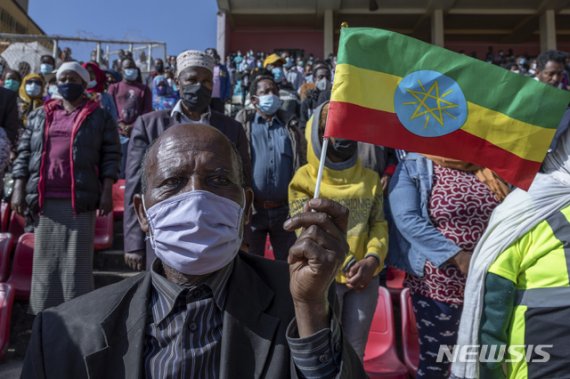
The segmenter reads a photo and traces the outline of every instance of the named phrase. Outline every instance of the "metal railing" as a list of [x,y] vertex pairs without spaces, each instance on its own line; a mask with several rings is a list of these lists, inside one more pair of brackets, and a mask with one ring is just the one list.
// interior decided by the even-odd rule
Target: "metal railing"
[[162,57],[166,62],[167,52],[167,45],[165,42],[155,41],[139,41],[125,40],[103,39],[76,37],[72,37],[57,35],[36,35],[22,34],[0,33],[0,40],[23,41],[45,41],[53,43],[52,49],[54,57],[57,57],[60,41],[88,42],[96,44],[96,59],[97,63],[101,63],[102,44],[107,44],[106,51],[107,58],[116,51],[110,51],[109,45],[127,45],[130,52],[147,49],[147,70],[151,71],[152,67],[151,66],[152,48],[162,48]]

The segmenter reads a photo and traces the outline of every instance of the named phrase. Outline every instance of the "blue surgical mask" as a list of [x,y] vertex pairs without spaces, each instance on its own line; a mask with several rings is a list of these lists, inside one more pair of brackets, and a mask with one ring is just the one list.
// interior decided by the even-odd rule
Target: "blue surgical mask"
[[258,100],[256,107],[259,111],[267,115],[271,116],[275,114],[280,108],[282,104],[281,99],[277,95],[273,94],[257,96]]
[[53,84],[51,84],[50,86],[49,84],[48,91],[49,95],[52,97],[57,94],[59,93],[57,85]]
[[25,90],[28,96],[33,97],[37,97],[41,95],[41,85],[40,85],[36,83],[27,83],[25,86]]
[[284,78],[284,73],[282,69],[283,68],[277,67],[272,69],[272,73],[276,82],[279,82],[283,80]]
[[156,255],[163,263],[181,273],[189,275],[203,275],[212,273],[221,269],[231,262],[237,254],[241,245],[243,231],[242,222],[244,208],[234,201],[207,191],[195,190],[174,196],[158,203],[147,209],[143,200],[143,204],[150,228],[149,240]]
[[321,91],[326,91],[329,87],[330,85],[328,79],[325,78],[319,79],[316,84],[316,88]]
[[124,78],[128,81],[134,81],[137,79],[138,75],[138,71],[134,68],[127,68],[123,70],[123,74]]
[[91,89],[97,86],[97,82],[96,80],[92,80],[88,82],[87,89]]
[[51,74],[54,70],[54,66],[50,64],[49,64],[44,63],[40,64],[40,73],[43,75]]
[[16,80],[12,79],[8,79],[4,81],[4,88],[8,89],[12,91],[17,92],[20,86],[20,82]]

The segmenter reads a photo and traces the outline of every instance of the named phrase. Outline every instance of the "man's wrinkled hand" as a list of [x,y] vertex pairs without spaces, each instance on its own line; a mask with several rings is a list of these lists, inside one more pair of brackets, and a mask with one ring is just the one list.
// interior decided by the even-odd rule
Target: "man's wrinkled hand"
[[290,270],[290,289],[293,300],[304,303],[321,303],[326,302],[328,290],[345,256],[349,250],[346,235],[349,213],[348,209],[331,200],[323,199],[312,199],[307,204],[304,212],[288,220],[284,226],[286,230],[291,231],[301,228],[303,229],[296,242],[289,251],[288,261]]

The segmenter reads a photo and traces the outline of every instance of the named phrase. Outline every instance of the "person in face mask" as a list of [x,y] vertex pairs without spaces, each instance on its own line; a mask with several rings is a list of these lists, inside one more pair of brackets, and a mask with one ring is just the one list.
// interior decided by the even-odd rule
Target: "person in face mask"
[[[333,312],[336,299],[329,289],[337,268],[347,251],[346,232],[348,210],[333,201],[322,199],[309,201],[306,211],[288,221],[285,228],[304,230],[289,254],[289,264],[274,262],[239,251],[243,230],[248,221],[253,194],[243,179],[239,155],[230,141],[214,127],[193,123],[173,126],[163,134],[150,149],[142,167],[144,185],[135,197],[135,205],[140,225],[146,234],[157,256],[148,272],[100,289],[80,299],[43,313],[32,332],[31,345],[23,365],[22,377],[36,377],[38,367],[46,367],[41,373],[46,377],[68,377],[82,377],[86,371],[96,378],[113,377],[119,371],[122,377],[196,377],[253,378],[258,376],[276,379],[297,377],[340,378],[366,378],[362,366],[342,336],[339,323]],[[122,354],[106,354],[119,350]]]
[[109,86],[107,91],[114,101],[118,116],[117,121],[119,128],[123,157],[119,176],[124,179],[125,173],[127,150],[130,135],[135,122],[138,117],[152,111],[152,95],[150,89],[145,85],[137,81],[139,76],[139,72],[132,58],[128,57],[121,62],[123,80],[115,84]]
[[288,217],[289,213],[287,198],[288,185],[294,173],[304,162],[304,155],[303,140],[298,130],[298,122],[295,116],[286,118],[286,114],[280,110],[282,102],[279,97],[277,86],[271,75],[260,75],[254,78],[250,88],[251,102],[255,109],[243,109],[236,115],[236,120],[243,125],[249,144],[252,160],[253,181],[252,186],[255,197],[252,220],[249,226],[251,231],[248,236],[249,252],[256,255],[263,256],[267,234],[270,239],[276,259],[286,260],[289,249],[295,240],[295,235],[283,229],[282,225]]
[[293,87],[297,91],[299,91],[300,87],[304,84],[305,80],[304,76],[299,72],[295,64],[292,60],[284,65],[285,73],[285,78]]
[[16,93],[18,92],[22,79],[19,73],[19,72],[12,70],[7,70],[4,75],[4,88],[5,88]]
[[131,137],[132,141],[128,146],[125,177],[126,181],[125,196],[124,231],[125,260],[128,266],[135,270],[142,270],[145,266],[145,262],[150,265],[154,252],[147,243],[138,223],[133,205],[133,196],[140,191],[141,182],[140,169],[146,149],[166,130],[174,125],[182,123],[202,123],[212,125],[226,135],[238,148],[243,163],[245,179],[249,186],[251,182],[251,168],[249,148],[245,134],[241,124],[231,118],[209,108],[212,91],[213,71],[215,63],[211,56],[201,51],[189,50],[178,55],[176,65],[177,69],[176,80],[178,84],[180,99],[174,106],[173,110],[159,110],[143,115],[136,120]]
[[108,93],[113,97],[117,111],[120,133],[123,137],[123,144],[127,143],[134,123],[138,116],[152,111],[152,95],[150,89],[137,81],[139,73],[133,59],[131,58],[125,58],[121,63],[121,67],[123,79],[121,82],[109,86]]
[[22,84],[19,89],[18,107],[20,122],[21,120],[23,126],[26,127],[28,115],[37,108],[43,105],[42,95],[44,92],[45,83],[41,75],[37,74],[28,74],[23,80]]
[[48,82],[54,75],[55,65],[56,63],[54,58],[50,55],[42,55],[40,59],[40,73],[42,76],[45,82]]
[[30,309],[34,314],[93,290],[93,241],[96,212],[105,215],[112,211],[112,184],[117,179],[121,152],[116,124],[105,110],[101,109],[99,103],[88,99],[84,93],[90,79],[88,71],[76,62],[68,62],[61,65],[56,75],[58,89],[61,99],[52,99],[29,115],[27,127],[20,138],[12,172],[15,182],[11,199],[12,209],[21,215],[27,214],[39,222],[34,229],[34,252],[30,304]]
[[162,75],[157,75],[153,80],[152,90],[153,96],[153,108],[156,110],[171,110],[175,105],[179,99],[178,94],[174,89],[170,86],[166,77]]
[[[225,113],[225,103],[231,99],[231,93],[232,87],[230,74],[226,66],[222,63],[219,55],[216,49],[212,48],[209,48],[204,51],[213,58],[215,62],[213,73],[212,96],[210,105],[213,109],[221,113]],[[250,60],[255,60],[252,52],[249,59]],[[256,66],[252,64],[253,68]]]
[[116,106],[112,96],[105,91],[106,83],[106,73],[100,69],[98,64],[94,62],[83,63],[83,67],[86,68],[90,76],[90,80],[87,86],[86,95],[91,99],[99,102],[102,108],[106,110],[112,116],[115,121],[117,121],[118,117]]
[[[378,296],[378,276],[384,265],[388,249],[388,232],[383,210],[383,193],[379,175],[374,171],[364,168],[358,158],[357,151],[357,143],[353,141],[331,138],[327,149],[324,173],[321,185],[321,197],[336,201],[350,209],[348,239],[350,251],[336,276],[335,288],[341,307],[341,317],[344,335],[362,360]],[[296,216],[304,211],[304,204],[313,197],[317,176],[323,136],[328,112],[328,101],[316,109],[305,130],[305,137],[308,142],[307,153],[308,163],[300,168],[295,174],[289,186],[289,203],[291,216]]]
[[165,72],[165,67],[164,62],[162,59],[158,58],[154,61],[154,70],[150,72],[146,79],[146,83],[151,89],[152,91],[153,87],[153,82],[154,78],[160,75],[164,76]]
[[301,103],[300,120],[303,126],[311,116],[317,107],[330,99],[332,87],[331,76],[331,71],[328,65],[323,62],[318,62],[313,67],[313,71],[312,80],[315,85],[315,89],[308,94],[306,99]]

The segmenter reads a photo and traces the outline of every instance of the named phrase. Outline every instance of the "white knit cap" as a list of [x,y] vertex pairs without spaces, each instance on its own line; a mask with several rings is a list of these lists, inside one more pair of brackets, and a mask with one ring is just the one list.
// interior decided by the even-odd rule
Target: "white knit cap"
[[90,79],[90,75],[88,71],[82,66],[77,62],[73,61],[75,62],[66,62],[62,64],[61,65],[58,69],[56,75],[56,79],[59,80],[63,73],[63,72],[68,71],[72,71],[78,74],[85,83],[89,83]]
[[205,53],[201,51],[195,50],[188,50],[183,52],[177,56],[177,76],[185,69],[189,67],[202,67],[212,72],[215,66],[215,62],[213,58]]

